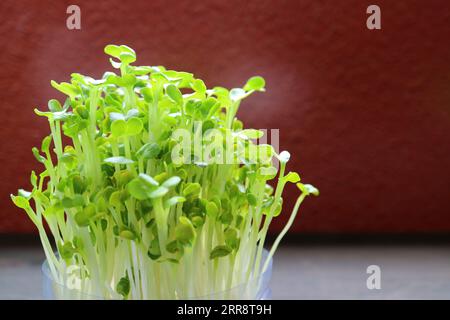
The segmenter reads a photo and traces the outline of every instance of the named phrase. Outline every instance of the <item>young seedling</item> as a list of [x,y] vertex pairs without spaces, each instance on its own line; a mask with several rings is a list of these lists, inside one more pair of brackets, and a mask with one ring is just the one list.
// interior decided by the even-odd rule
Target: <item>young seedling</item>
[[[135,66],[136,56],[134,50],[126,46],[107,45],[104,49],[117,73],[108,72],[99,80],[76,73],[72,73],[70,82],[51,82],[53,87],[68,96],[63,103],[53,99],[48,102],[48,111],[35,110],[37,115],[48,118],[51,134],[43,139],[40,149],[33,147],[33,155],[45,168],[38,174],[31,172],[31,191],[19,190],[18,195],[11,195],[14,204],[25,211],[38,230],[53,280],[64,285],[70,271],[76,270],[80,291],[87,295],[110,299],[176,299],[202,297],[221,292],[220,298],[254,298],[258,290],[260,275],[264,272],[280,241],[292,224],[302,201],[309,195],[319,193],[314,187],[300,182],[300,176],[294,172],[285,173],[289,152],[277,154],[270,145],[254,145],[253,140],[261,137],[262,131],[245,128],[236,117],[241,101],[253,93],[264,91],[265,81],[260,77],[251,77],[243,87],[230,90],[220,87],[208,89],[203,81],[190,73],[167,70],[163,67]],[[276,240],[265,261],[262,254],[270,222],[281,213],[283,189],[287,183],[296,183],[301,193],[286,225]],[[209,160],[199,159],[197,149],[181,148],[175,134],[178,129],[187,132],[189,148],[193,144],[190,137],[209,142],[200,146],[200,154],[210,153]],[[214,161],[225,156],[221,150],[225,143],[216,133],[232,134],[231,162]],[[230,289],[241,284],[251,284],[246,290],[233,293]],[[53,250],[45,224],[56,242],[57,254]],[[174,154],[183,149],[182,162],[174,161]],[[71,144],[63,145],[63,134],[70,139]],[[276,178],[276,187],[272,188],[267,182]],[[279,169],[272,165],[273,160],[279,160]]]

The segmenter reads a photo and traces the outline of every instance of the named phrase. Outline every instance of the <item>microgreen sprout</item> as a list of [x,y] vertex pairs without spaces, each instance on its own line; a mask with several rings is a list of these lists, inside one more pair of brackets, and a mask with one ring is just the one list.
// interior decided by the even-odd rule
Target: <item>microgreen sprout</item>
[[[265,80],[259,76],[250,78],[242,88],[227,89],[220,87],[208,89],[203,81],[190,73],[168,70],[160,66],[134,66],[136,55],[133,49],[123,45],[107,45],[105,51],[117,73],[108,72],[99,80],[76,73],[72,73],[70,82],[50,84],[68,97],[63,103],[53,99],[48,102],[48,111],[35,110],[37,115],[47,118],[51,134],[43,139],[41,147],[32,150],[35,157],[45,168],[39,173],[31,172],[31,191],[21,190],[11,197],[15,205],[23,209],[37,228],[52,277],[58,284],[66,281],[69,268],[75,265],[81,291],[92,296],[111,299],[179,299],[205,296],[247,283],[255,283],[239,296],[223,294],[222,298],[254,298],[260,275],[264,272],[280,241],[292,224],[302,201],[309,195],[318,195],[318,189],[301,182],[298,173],[285,171],[290,155],[286,150],[277,154],[272,146],[265,144],[255,145],[254,140],[262,137],[262,131],[245,128],[236,115],[243,99],[257,92],[265,91]],[[297,184],[300,193],[288,222],[276,240],[264,261],[263,249],[271,221],[281,213],[283,191],[287,183]],[[207,149],[210,156],[203,160],[192,150],[181,148],[175,133],[182,129],[194,138],[199,137],[210,142],[199,147],[202,152]],[[231,162],[223,161],[224,154],[219,148],[230,142],[217,137],[226,132],[232,134]],[[57,249],[54,253],[45,225],[53,236]],[[267,182],[276,178],[276,185],[273,189]],[[174,156],[181,153],[181,161],[175,161]],[[68,138],[69,144],[63,144],[63,136]],[[260,157],[250,157],[256,153],[265,155]],[[188,139],[188,147],[194,144]],[[276,159],[280,166],[273,165]]]

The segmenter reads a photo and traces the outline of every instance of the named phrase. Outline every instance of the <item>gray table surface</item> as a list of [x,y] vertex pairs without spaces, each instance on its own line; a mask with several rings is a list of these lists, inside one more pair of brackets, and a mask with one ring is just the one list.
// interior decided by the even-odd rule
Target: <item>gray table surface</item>
[[[275,255],[271,285],[274,299],[450,299],[450,246],[393,246],[385,245],[381,246],[321,245],[281,247]],[[41,299],[41,273],[40,269],[43,258],[42,250],[38,247],[0,247],[0,299]],[[378,265],[381,269],[381,290],[368,290],[366,283],[368,275],[366,271],[369,265]]]

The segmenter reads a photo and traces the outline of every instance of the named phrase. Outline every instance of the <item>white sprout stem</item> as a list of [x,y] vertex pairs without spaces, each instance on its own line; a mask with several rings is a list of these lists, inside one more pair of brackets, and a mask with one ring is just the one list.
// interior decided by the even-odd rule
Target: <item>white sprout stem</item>
[[269,264],[270,260],[273,256],[278,247],[279,244],[292,225],[297,215],[297,213],[301,204],[307,195],[303,193],[298,198],[288,221],[281,232],[280,233],[277,237],[273,244],[266,260],[263,266],[261,273],[265,272]]

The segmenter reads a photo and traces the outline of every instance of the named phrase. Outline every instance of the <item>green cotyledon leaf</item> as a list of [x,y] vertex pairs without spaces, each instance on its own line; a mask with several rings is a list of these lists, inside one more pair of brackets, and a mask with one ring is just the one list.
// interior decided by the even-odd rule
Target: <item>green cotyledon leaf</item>
[[111,157],[104,159],[105,164],[106,163],[113,164],[130,164],[134,163],[134,161],[125,157],[119,156],[115,157]]
[[161,151],[161,147],[156,143],[152,142],[154,143],[147,143],[142,146],[137,152],[137,156],[147,160],[153,159],[157,158]]
[[209,256],[211,260],[214,259],[227,256],[228,255],[232,252],[232,249],[230,247],[223,245],[218,245],[211,251],[210,256]]
[[120,278],[120,279],[116,286],[116,291],[126,299],[128,296],[130,292],[130,282],[127,274],[125,277]]
[[264,91],[265,83],[265,79],[259,76],[255,76],[253,77],[252,77],[248,80],[243,89],[247,91],[253,90],[256,91]]
[[193,241],[196,235],[196,232],[194,227],[191,221],[187,218],[183,216],[182,215],[179,219],[177,226],[175,228],[176,239],[182,243],[189,243]]
[[169,84],[166,88],[166,92],[167,94],[170,98],[172,100],[176,103],[180,105],[184,104],[183,103],[183,99],[182,95],[180,91],[175,85],[171,84]]

